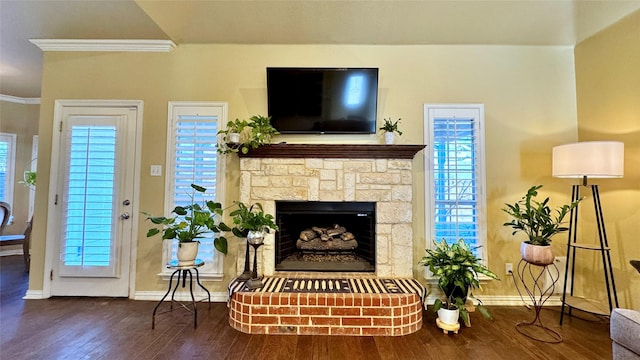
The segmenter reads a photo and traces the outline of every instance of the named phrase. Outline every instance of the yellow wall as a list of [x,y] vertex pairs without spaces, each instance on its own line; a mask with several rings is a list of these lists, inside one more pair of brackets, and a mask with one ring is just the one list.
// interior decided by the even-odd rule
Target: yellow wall
[[[623,141],[625,145],[625,178],[594,181],[599,184],[604,216],[621,306],[626,306],[640,310],[640,275],[628,264],[631,259],[640,260],[640,169],[640,11],[636,11],[604,31],[582,42],[575,48],[576,68],[576,85],[578,112],[578,134],[580,141],[609,140]],[[585,281],[585,296],[606,300],[605,285],[590,275],[594,273],[602,277],[601,260],[594,256],[585,256],[580,271]],[[595,241],[596,234],[593,216],[585,218],[584,225],[580,230],[589,241]]]
[[[569,201],[569,192],[565,183],[551,178],[551,146],[577,140],[577,129],[573,49],[568,47],[460,46],[337,46],[267,45],[180,45],[170,53],[45,53],[40,126],[40,162],[50,161],[53,108],[55,99],[138,99],[144,101],[143,143],[140,209],[153,213],[162,213],[164,178],[148,176],[149,164],[164,164],[168,101],[225,101],[229,103],[229,119],[244,118],[254,114],[267,114],[265,67],[272,66],[376,67],[380,70],[378,118],[401,117],[403,134],[399,143],[413,144],[423,143],[423,103],[485,103],[488,216],[488,248],[491,268],[502,275],[505,262],[517,263],[519,244],[502,225],[507,218],[500,210],[504,203],[517,200],[530,185],[543,183],[547,194],[552,193],[559,203]],[[141,221],[138,236],[136,291],[163,291],[166,285],[156,275],[161,269],[161,245],[159,241],[145,238],[146,224]],[[47,213],[46,202],[48,171],[41,168],[37,216],[39,220],[34,229],[38,242],[34,244],[30,289],[43,289],[44,237]],[[414,264],[423,256],[426,245],[424,219],[424,159],[421,152],[414,161]],[[381,143],[378,136],[281,136],[274,141],[309,142]],[[230,203],[238,197],[238,160],[230,156],[226,202]],[[486,295],[518,295],[510,278],[486,286]],[[235,251],[225,258],[225,281],[235,275]],[[212,291],[225,291],[225,282],[208,284]],[[421,278],[421,268],[416,266],[416,276]]]
[[4,230],[4,235],[23,233],[28,221],[29,197],[29,189],[17,181],[23,180],[23,172],[31,168],[33,136],[38,134],[39,105],[35,104],[24,104],[5,101],[0,101],[0,132],[12,133],[17,135],[14,192],[12,213],[15,221]]

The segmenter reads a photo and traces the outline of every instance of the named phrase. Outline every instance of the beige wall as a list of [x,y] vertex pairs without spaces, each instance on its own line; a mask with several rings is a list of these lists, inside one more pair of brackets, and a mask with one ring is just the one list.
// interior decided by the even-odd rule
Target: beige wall
[[[541,183],[546,185],[544,190],[560,202],[568,201],[569,193],[565,182],[551,178],[551,146],[577,140],[577,128],[573,48],[567,47],[453,46],[297,46],[255,45],[180,45],[170,53],[45,53],[40,128],[40,162],[50,162],[53,107],[55,99],[138,99],[144,101],[144,117],[140,209],[153,213],[162,212],[164,178],[148,176],[149,164],[164,164],[168,101],[225,101],[229,103],[229,119],[242,118],[255,114],[266,114],[266,90],[265,67],[272,66],[379,67],[380,71],[378,117],[401,117],[403,134],[399,143],[415,144],[423,142],[423,103],[485,103],[488,216],[488,249],[491,268],[502,276],[505,262],[517,263],[519,243],[502,224],[507,218],[500,210],[504,203],[517,200],[530,185]],[[162,291],[166,286],[156,275],[162,267],[160,241],[145,238],[146,224],[141,222],[138,237],[136,291]],[[42,168],[38,197],[37,223],[33,231],[38,240],[34,245],[30,290],[43,289],[44,243],[48,171]],[[424,159],[421,152],[414,161],[414,264],[423,255],[427,240],[424,235]],[[281,136],[274,141],[304,142],[380,143],[379,136]],[[226,202],[230,203],[238,198],[238,160],[230,155]],[[487,295],[517,295],[511,279],[505,277],[503,281],[489,284],[484,288]],[[209,283],[208,287],[214,291],[224,291],[227,281],[235,275],[235,246],[225,261],[225,279],[223,283]],[[565,251],[560,240],[558,250]]]
[[30,169],[32,158],[32,150],[33,136],[38,134],[39,104],[24,104],[6,101],[0,101],[0,132],[12,133],[17,135],[16,153],[15,174],[14,193],[12,213],[14,217],[14,222],[5,229],[4,235],[23,233],[28,220],[29,198],[29,189],[17,181],[22,181],[24,170]]
[[[629,264],[629,260],[640,259],[640,168],[640,11],[636,11],[611,27],[579,44],[575,49],[578,116],[578,133],[580,141],[615,140],[625,142],[625,178],[594,181],[599,184],[604,216],[621,306],[625,306],[640,310],[640,275]],[[580,270],[586,296],[606,300],[605,286],[602,280],[602,262],[597,256],[584,256]],[[595,241],[596,234],[593,214],[582,212],[585,216],[581,230],[587,241]],[[594,273],[601,276],[594,277]]]

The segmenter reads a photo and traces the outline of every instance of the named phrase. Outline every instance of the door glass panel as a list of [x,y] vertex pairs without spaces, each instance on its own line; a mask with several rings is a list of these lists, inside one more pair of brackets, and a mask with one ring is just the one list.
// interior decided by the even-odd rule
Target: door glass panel
[[65,206],[61,249],[61,275],[86,276],[115,276],[115,263],[116,237],[114,233],[114,184],[116,179],[117,133],[115,125],[81,125],[70,125],[67,135],[67,182],[63,202]]

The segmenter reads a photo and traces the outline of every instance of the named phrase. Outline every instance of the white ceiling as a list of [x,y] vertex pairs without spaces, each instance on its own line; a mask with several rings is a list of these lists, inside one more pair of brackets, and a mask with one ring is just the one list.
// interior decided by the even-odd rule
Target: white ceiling
[[172,40],[178,45],[188,43],[293,44],[475,44],[573,46],[640,8],[640,0],[511,0],[507,1],[471,0],[422,1],[392,0],[323,1],[319,0],[237,0],[233,1],[201,0],[160,1],[156,0],[91,0],[77,1],[61,0],[31,1],[0,0],[0,94],[26,98],[40,97],[42,53],[29,39],[145,39]]

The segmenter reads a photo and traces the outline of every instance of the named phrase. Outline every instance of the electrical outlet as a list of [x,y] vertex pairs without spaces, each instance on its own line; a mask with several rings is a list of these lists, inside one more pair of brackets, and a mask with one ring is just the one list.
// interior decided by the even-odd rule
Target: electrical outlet
[[505,263],[505,271],[506,275],[510,276],[513,275],[513,264],[511,263]]

